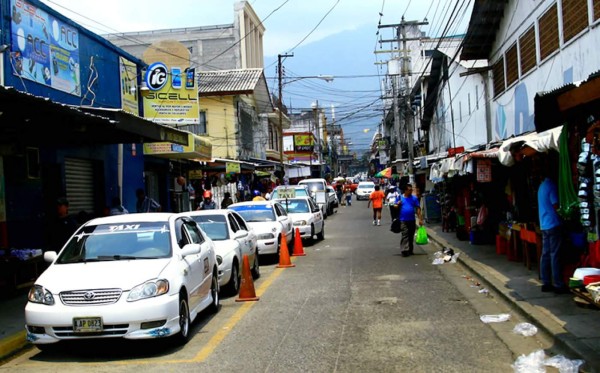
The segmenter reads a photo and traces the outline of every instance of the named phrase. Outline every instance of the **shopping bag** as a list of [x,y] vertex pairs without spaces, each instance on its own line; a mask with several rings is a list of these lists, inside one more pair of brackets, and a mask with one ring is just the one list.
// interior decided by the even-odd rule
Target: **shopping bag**
[[428,238],[427,234],[426,229],[424,226],[420,226],[417,231],[416,238],[416,244],[423,245],[428,243]]
[[401,224],[399,219],[395,218],[396,219],[393,219],[390,230],[394,233],[400,233],[401,231]]

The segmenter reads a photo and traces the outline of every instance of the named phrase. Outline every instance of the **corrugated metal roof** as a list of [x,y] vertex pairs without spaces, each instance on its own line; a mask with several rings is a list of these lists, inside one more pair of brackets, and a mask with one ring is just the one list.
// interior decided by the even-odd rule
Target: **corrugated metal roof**
[[460,58],[462,60],[475,60],[488,59],[499,28],[500,23],[503,17],[508,0],[476,0],[474,4],[468,28],[467,33],[464,39],[463,47]]
[[256,88],[263,74],[263,69],[256,68],[250,69],[223,70],[217,71],[203,71],[199,73],[199,95],[229,94],[252,93]]
[[273,105],[264,74],[263,68],[252,68],[248,69],[221,70],[215,71],[203,71],[199,72],[199,97],[249,94],[254,95],[257,107],[258,113],[269,113],[273,112]]

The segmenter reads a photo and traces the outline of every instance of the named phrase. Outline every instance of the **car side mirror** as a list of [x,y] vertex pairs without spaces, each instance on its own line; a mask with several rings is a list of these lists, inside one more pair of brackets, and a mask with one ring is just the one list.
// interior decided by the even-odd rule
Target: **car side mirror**
[[201,251],[201,245],[199,244],[195,244],[191,243],[193,244],[187,244],[181,249],[180,254],[182,257],[186,257],[186,256],[199,254]]
[[238,239],[243,238],[248,236],[248,231],[240,229],[241,230],[236,231],[233,236],[234,239]]

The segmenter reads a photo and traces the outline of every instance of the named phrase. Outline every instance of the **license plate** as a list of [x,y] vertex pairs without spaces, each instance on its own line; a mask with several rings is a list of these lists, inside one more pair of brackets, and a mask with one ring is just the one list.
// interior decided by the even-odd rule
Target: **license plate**
[[102,331],[103,327],[102,320],[100,317],[89,317],[85,318],[73,318],[73,328],[75,333],[83,333],[98,332]]

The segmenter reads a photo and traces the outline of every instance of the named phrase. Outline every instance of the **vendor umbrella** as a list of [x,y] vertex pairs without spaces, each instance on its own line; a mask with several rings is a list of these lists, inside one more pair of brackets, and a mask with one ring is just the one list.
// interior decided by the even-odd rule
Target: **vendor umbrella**
[[375,174],[374,176],[377,177],[382,178],[380,177],[387,178],[391,178],[392,176],[392,168],[390,167],[388,167],[384,169]]

